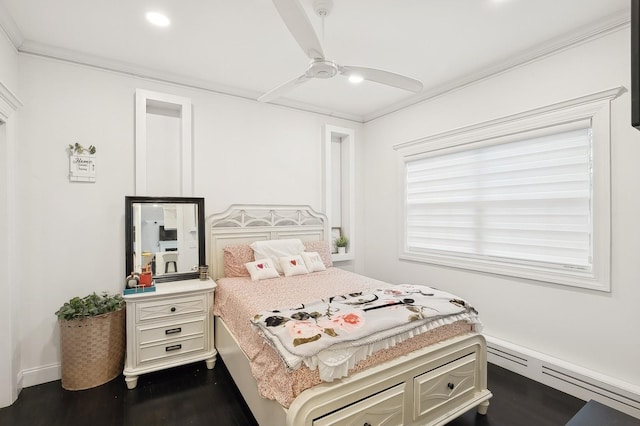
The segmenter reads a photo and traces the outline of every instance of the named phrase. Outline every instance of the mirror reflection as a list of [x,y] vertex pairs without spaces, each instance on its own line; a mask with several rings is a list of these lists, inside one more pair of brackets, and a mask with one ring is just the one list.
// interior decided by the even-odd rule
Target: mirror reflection
[[189,279],[198,275],[198,266],[204,264],[204,237],[202,233],[202,199],[182,198],[127,197],[127,211],[130,216],[130,221],[127,225],[127,274],[134,272],[140,273],[151,272],[155,281],[164,281],[180,279]]
[[196,206],[192,204],[145,204],[137,203],[133,205],[134,211],[134,226],[136,230],[134,237],[134,270],[138,272],[150,270],[155,277],[169,273],[197,271],[198,265],[198,238],[196,223]]

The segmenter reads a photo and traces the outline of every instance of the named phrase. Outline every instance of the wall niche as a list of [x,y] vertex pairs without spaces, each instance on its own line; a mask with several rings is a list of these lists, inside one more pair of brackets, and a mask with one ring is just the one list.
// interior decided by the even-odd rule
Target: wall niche
[[191,102],[189,98],[145,90],[137,89],[135,95],[135,195],[142,196],[193,196],[192,147],[192,113]]

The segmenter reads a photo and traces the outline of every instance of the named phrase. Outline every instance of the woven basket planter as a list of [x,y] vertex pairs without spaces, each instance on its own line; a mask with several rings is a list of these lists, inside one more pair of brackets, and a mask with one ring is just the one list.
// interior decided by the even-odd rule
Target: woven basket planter
[[125,323],[125,308],[99,316],[70,320],[60,320],[62,383],[63,388],[69,390],[80,390],[92,388],[101,385],[110,381],[122,373],[123,369],[126,344]]

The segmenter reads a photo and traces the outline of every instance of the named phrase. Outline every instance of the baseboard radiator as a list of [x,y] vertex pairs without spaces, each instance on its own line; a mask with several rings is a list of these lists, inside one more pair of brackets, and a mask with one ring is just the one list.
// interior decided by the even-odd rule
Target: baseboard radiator
[[489,336],[485,336],[487,340],[487,351],[488,361],[492,363],[586,401],[592,399],[635,417],[640,418],[640,388],[630,384],[537,352]]

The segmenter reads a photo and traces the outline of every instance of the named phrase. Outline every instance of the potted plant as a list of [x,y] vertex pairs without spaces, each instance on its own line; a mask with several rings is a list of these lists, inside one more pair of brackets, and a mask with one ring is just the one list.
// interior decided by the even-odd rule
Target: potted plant
[[346,248],[348,244],[348,238],[345,236],[341,236],[335,240],[335,243],[339,254],[343,254],[346,252]]
[[95,154],[97,150],[95,146],[91,145],[90,144],[89,148],[85,148],[77,142],[74,144],[69,144],[68,147],[69,152],[73,155],[91,155]]
[[62,387],[68,390],[80,390],[95,387],[110,381],[122,373],[126,343],[125,328],[125,302],[120,294],[112,295],[105,293],[101,295],[94,293],[83,298],[75,297],[65,303],[55,312],[60,326],[61,355]]

